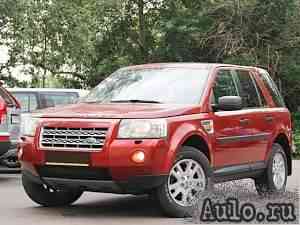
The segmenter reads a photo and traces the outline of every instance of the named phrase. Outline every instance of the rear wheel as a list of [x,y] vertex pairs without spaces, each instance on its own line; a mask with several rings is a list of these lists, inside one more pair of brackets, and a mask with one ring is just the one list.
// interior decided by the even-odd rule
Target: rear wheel
[[45,185],[37,183],[33,181],[25,175],[23,173],[22,178],[22,183],[25,191],[29,198],[38,204],[39,204],[46,207],[65,206],[69,205],[73,203],[77,200],[79,199],[83,192],[82,191],[72,190],[56,190],[52,189]]
[[263,195],[270,193],[270,194],[284,192],[286,187],[288,170],[287,167],[287,160],[286,155],[281,145],[276,143],[272,145],[272,152],[266,169],[264,173],[261,177],[255,179],[255,184],[258,194]]
[[170,171],[168,178],[163,185],[159,187],[156,191],[156,195],[161,207],[165,213],[169,216],[174,217],[178,217],[191,216],[193,208],[197,202],[199,194],[205,190],[206,190],[209,182],[210,170],[210,165],[208,160],[206,156],[196,148],[184,146],[178,155]]

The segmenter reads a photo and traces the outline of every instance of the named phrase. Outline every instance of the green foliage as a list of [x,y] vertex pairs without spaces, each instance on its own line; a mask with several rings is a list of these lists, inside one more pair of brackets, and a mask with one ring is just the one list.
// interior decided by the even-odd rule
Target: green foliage
[[272,76],[281,87],[289,107],[294,111],[300,103],[300,99],[293,98],[300,94],[300,68],[297,64],[300,60],[300,15],[299,0],[204,0],[200,1],[192,0],[70,0],[0,0],[0,43],[8,45],[10,60],[2,68],[8,70],[18,65],[27,65],[27,72],[33,79],[32,86],[41,86],[52,77],[61,82],[62,86],[87,87],[94,86],[119,67],[135,64],[158,62],[217,62],[232,63],[244,65],[260,65],[269,69]]
[[296,152],[294,153],[295,157],[299,158],[300,156],[300,113],[294,113],[293,116],[293,121],[294,131],[293,129],[294,137],[294,143],[296,148]]

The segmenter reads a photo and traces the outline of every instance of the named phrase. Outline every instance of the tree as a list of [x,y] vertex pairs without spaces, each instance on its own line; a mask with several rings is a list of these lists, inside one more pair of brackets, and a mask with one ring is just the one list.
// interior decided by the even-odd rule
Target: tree
[[8,71],[17,65],[26,65],[26,71],[33,79],[32,86],[43,86],[47,84],[47,78],[56,79],[65,87],[90,87],[94,86],[119,67],[135,64],[158,62],[217,62],[234,63],[244,65],[258,65],[268,68],[272,76],[284,91],[284,95],[291,109],[295,110],[300,102],[290,97],[299,94],[300,88],[299,68],[296,64],[299,60],[300,20],[299,0],[206,0],[200,1],[184,0],[37,0],[0,0],[0,31],[0,42],[9,47],[9,60],[3,68]]

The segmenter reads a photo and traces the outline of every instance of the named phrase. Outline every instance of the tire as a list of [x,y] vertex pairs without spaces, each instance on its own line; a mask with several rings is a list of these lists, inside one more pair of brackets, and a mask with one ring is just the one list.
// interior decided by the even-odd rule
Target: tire
[[[286,187],[288,170],[287,159],[286,155],[281,145],[277,143],[275,143],[272,147],[272,151],[266,169],[261,177],[255,179],[255,183],[256,189],[259,195],[263,195],[281,193],[285,191]],[[275,171],[274,162],[274,161],[279,160],[283,163],[279,164],[283,166],[281,166],[276,167],[278,168],[276,174],[282,174],[277,176],[282,177],[276,181],[278,181],[277,183],[275,180],[275,173],[273,173],[273,169]],[[279,180],[283,180],[280,183]],[[283,172],[278,172],[281,171]]]
[[31,200],[40,205],[47,207],[67,206],[73,203],[80,198],[83,192],[82,191],[66,190],[60,190],[60,191],[49,189],[51,188],[45,188],[43,184],[36,183],[26,176],[27,175],[22,174],[22,182],[24,190]]
[[[189,197],[182,197],[185,196],[190,196],[191,193],[194,194],[194,200],[197,199],[197,194],[199,193],[207,189],[209,183],[209,179],[211,175],[211,169],[209,161],[205,155],[197,149],[189,146],[184,146],[179,153],[176,158],[169,175],[165,182],[159,187],[155,191],[155,199],[157,199],[159,203],[161,208],[166,215],[170,217],[175,217],[179,218],[192,216],[193,208],[195,207],[196,201],[192,203],[192,201],[188,204]],[[205,179],[201,181],[201,179],[197,180],[196,185],[197,190],[201,189],[196,195],[195,190],[186,191],[194,185],[188,182],[192,182],[191,176],[186,177],[182,177],[176,172],[176,176],[187,179],[186,180],[176,179],[172,172],[173,171],[177,170],[176,166],[182,166],[185,165],[191,165],[197,172],[192,176],[197,179],[201,173]],[[184,191],[176,196],[176,194],[178,189],[171,190],[175,183],[179,188]],[[189,192],[187,195],[183,195],[183,192]],[[193,175],[193,172],[189,173]],[[182,203],[186,201],[186,204]],[[198,169],[197,165],[200,166]],[[187,171],[183,171],[183,173]],[[187,169],[187,167],[184,168]]]

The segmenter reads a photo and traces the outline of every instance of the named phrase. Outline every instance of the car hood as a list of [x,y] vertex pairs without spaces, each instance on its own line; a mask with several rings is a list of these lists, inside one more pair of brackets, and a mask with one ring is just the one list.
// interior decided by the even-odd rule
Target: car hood
[[46,118],[113,118],[153,118],[157,118],[168,117],[191,114],[199,113],[201,108],[197,105],[181,105],[159,104],[122,103],[101,104],[91,103],[80,103],[71,105],[55,107],[37,111],[32,114],[35,116]]

